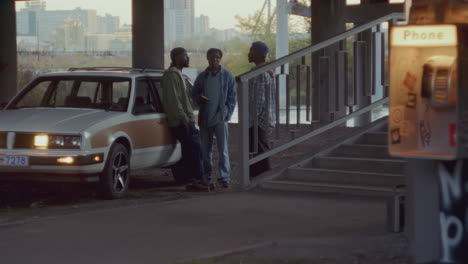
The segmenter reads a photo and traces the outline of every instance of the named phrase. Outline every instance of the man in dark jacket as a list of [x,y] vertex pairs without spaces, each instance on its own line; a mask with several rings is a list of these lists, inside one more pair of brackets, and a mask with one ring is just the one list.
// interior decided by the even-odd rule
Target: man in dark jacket
[[219,156],[219,175],[218,182],[222,188],[228,188],[231,175],[228,146],[228,123],[233,113],[236,102],[236,83],[231,73],[223,68],[220,64],[223,54],[221,50],[214,48],[207,50],[207,58],[209,65],[206,70],[199,74],[192,89],[192,96],[196,102],[200,105],[199,116],[199,121],[202,149],[204,173],[204,177],[207,181],[211,181],[212,165],[212,154],[213,136],[216,137]]
[[203,181],[202,177],[203,173],[203,169],[201,161],[201,151],[199,135],[199,131],[195,126],[190,97],[186,89],[184,78],[182,74],[182,69],[189,66],[189,58],[185,49],[180,47],[172,50],[170,54],[171,58],[171,67],[165,71],[162,80],[162,101],[167,117],[168,124],[172,133],[181,144],[182,152],[182,158],[180,162],[181,170],[187,180],[186,191],[209,191],[208,187]]

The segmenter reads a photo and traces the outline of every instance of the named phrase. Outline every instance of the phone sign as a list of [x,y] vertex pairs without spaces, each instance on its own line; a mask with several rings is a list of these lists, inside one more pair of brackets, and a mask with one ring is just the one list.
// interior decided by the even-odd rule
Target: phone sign
[[422,47],[452,46],[456,46],[458,42],[457,39],[457,31],[455,25],[426,25],[422,26],[406,26],[396,27],[392,28],[392,33],[391,42],[392,46]]

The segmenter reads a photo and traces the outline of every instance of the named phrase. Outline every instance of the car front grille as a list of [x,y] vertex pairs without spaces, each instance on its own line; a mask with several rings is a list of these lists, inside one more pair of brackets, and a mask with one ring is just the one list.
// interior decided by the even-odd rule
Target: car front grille
[[6,149],[7,147],[7,133],[5,132],[0,132],[0,148],[2,149]]
[[16,149],[30,149],[34,148],[34,134],[22,133],[16,133],[13,148]]

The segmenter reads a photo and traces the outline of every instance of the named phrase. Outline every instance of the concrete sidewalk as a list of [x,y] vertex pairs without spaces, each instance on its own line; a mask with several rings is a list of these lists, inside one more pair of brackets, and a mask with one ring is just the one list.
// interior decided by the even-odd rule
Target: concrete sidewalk
[[136,207],[125,207],[42,218],[21,224],[0,227],[0,249],[1,263],[85,263],[89,264],[94,263],[149,263],[153,264],[168,263],[233,252],[237,249],[286,241],[308,241],[328,237],[339,238],[330,242],[331,247],[340,237],[355,238],[362,238],[385,235],[385,201],[345,197],[340,198],[323,196],[295,195],[280,193],[256,192],[202,194],[189,199],[148,204]]

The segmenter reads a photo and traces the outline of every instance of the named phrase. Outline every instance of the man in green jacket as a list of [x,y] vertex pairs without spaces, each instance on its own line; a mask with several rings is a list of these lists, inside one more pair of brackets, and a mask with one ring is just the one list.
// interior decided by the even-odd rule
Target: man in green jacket
[[162,101],[167,117],[168,124],[174,137],[180,141],[182,150],[182,159],[178,165],[186,180],[186,191],[209,191],[208,185],[204,183],[202,178],[203,172],[199,132],[195,125],[193,112],[189,95],[185,85],[184,78],[182,74],[182,69],[189,66],[189,58],[184,48],[179,47],[172,49],[170,55],[172,63],[169,69],[165,71],[162,80]]

